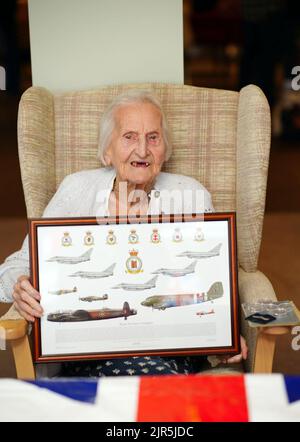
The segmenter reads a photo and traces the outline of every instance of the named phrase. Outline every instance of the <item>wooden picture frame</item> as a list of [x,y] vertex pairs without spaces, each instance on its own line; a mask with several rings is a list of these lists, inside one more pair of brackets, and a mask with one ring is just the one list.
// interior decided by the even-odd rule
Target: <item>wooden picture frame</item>
[[133,219],[126,217],[35,219],[29,220],[29,232],[31,275],[32,284],[41,294],[41,304],[44,310],[44,316],[34,324],[34,362],[48,362],[103,359],[141,355],[186,355],[235,354],[240,351],[235,212],[225,213],[143,216]]

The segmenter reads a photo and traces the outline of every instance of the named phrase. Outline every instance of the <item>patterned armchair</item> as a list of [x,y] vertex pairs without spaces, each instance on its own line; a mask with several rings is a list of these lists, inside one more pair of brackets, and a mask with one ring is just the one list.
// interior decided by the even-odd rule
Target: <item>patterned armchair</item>
[[[165,165],[165,171],[187,175],[199,180],[211,193],[215,211],[237,211],[237,230],[239,273],[239,293],[241,302],[254,301],[258,298],[277,299],[271,284],[257,268],[263,223],[270,143],[270,112],[266,98],[258,87],[250,85],[237,92],[180,85],[154,83],[111,86],[93,90],[53,95],[44,88],[32,87],[25,92],[20,103],[18,124],[19,156],[28,217],[40,217],[45,207],[64,177],[79,170],[101,167],[96,158],[99,120],[104,110],[113,97],[129,88],[149,89],[159,97],[165,110],[173,138],[173,155]],[[248,342],[249,354],[245,369],[254,372],[271,372],[276,335],[284,331],[277,327],[259,330],[249,328],[246,321],[242,320],[242,333]],[[6,333],[6,339],[10,341],[15,356],[18,377],[30,378],[34,376],[27,334],[27,325],[24,320],[18,318],[13,307],[0,322]]]

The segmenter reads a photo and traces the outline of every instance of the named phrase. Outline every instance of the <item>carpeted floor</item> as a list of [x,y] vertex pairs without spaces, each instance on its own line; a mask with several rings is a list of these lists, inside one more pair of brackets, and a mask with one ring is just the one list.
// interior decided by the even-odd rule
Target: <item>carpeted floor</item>
[[[259,263],[259,269],[265,273],[270,279],[280,300],[287,299],[293,300],[300,308],[300,273],[299,269],[300,257],[300,213],[286,213],[274,212],[266,215],[265,219],[261,252]],[[0,242],[1,246],[0,257],[0,263],[9,254],[19,248],[26,233],[27,225],[26,220],[22,218],[2,218],[0,221]],[[291,343],[293,336],[288,335],[277,338],[277,343],[273,371],[289,374],[295,374],[300,372],[300,350],[297,352],[292,350]],[[14,376],[15,374],[12,358],[9,351],[0,351],[0,377]],[[0,304],[0,317],[3,312],[8,307]]]

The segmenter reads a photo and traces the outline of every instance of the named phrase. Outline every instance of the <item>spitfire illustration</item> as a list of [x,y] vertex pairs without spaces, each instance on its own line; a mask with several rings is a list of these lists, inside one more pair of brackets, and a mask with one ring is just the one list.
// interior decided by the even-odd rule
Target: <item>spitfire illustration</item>
[[75,273],[68,276],[73,277],[77,277],[89,279],[93,279],[102,278],[106,277],[113,276],[113,272],[116,265],[116,263],[114,263],[106,269],[102,271],[98,272],[86,271],[78,271]]
[[116,286],[112,287],[114,289],[121,289],[134,291],[151,289],[156,287],[156,283],[158,276],[155,276],[155,277],[151,279],[147,282],[143,284],[133,283],[121,283]]
[[85,302],[89,302],[89,303],[93,302],[107,300],[109,295],[105,294],[102,296],[91,296],[79,298],[79,301]]
[[222,244],[221,243],[217,245],[217,246],[206,252],[200,252],[190,251],[186,251],[176,256],[179,257],[186,257],[194,259],[208,258],[212,257],[219,256]]
[[56,262],[62,264],[76,264],[85,262],[90,260],[91,258],[91,254],[93,250],[94,249],[90,249],[78,257],[77,257],[55,256],[47,260],[47,262]]
[[58,295],[58,296],[67,294],[76,293],[77,291],[77,287],[72,288],[74,289],[65,289],[54,291],[50,291],[47,293],[54,295]]
[[51,313],[47,316],[47,320],[51,322],[80,322],[100,320],[118,318],[124,317],[126,321],[128,317],[137,314],[137,310],[131,309],[128,302],[124,302],[122,309],[115,309],[105,308],[98,310],[82,310],[70,311]]
[[208,311],[201,311],[196,313],[197,316],[204,316],[208,315],[215,314],[215,313],[214,309],[212,309]]
[[161,268],[151,273],[154,274],[161,274],[170,276],[175,277],[179,277],[184,276],[188,274],[193,273],[195,272],[195,268],[197,263],[196,259],[195,261],[186,267],[182,269],[173,269]]
[[214,282],[206,294],[204,293],[189,294],[169,295],[159,295],[151,296],[147,298],[140,304],[146,307],[152,307],[153,309],[164,310],[168,308],[175,307],[185,306],[189,305],[198,304],[211,301],[212,302],[217,299],[223,297],[223,287],[222,282]]

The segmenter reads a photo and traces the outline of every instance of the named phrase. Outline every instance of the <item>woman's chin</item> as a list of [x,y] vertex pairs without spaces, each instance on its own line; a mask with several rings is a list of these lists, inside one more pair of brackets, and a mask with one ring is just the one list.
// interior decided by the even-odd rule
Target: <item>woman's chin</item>
[[135,185],[145,185],[150,182],[154,179],[154,175],[149,171],[145,170],[140,170],[142,171],[135,171],[134,173],[130,174],[128,181]]

